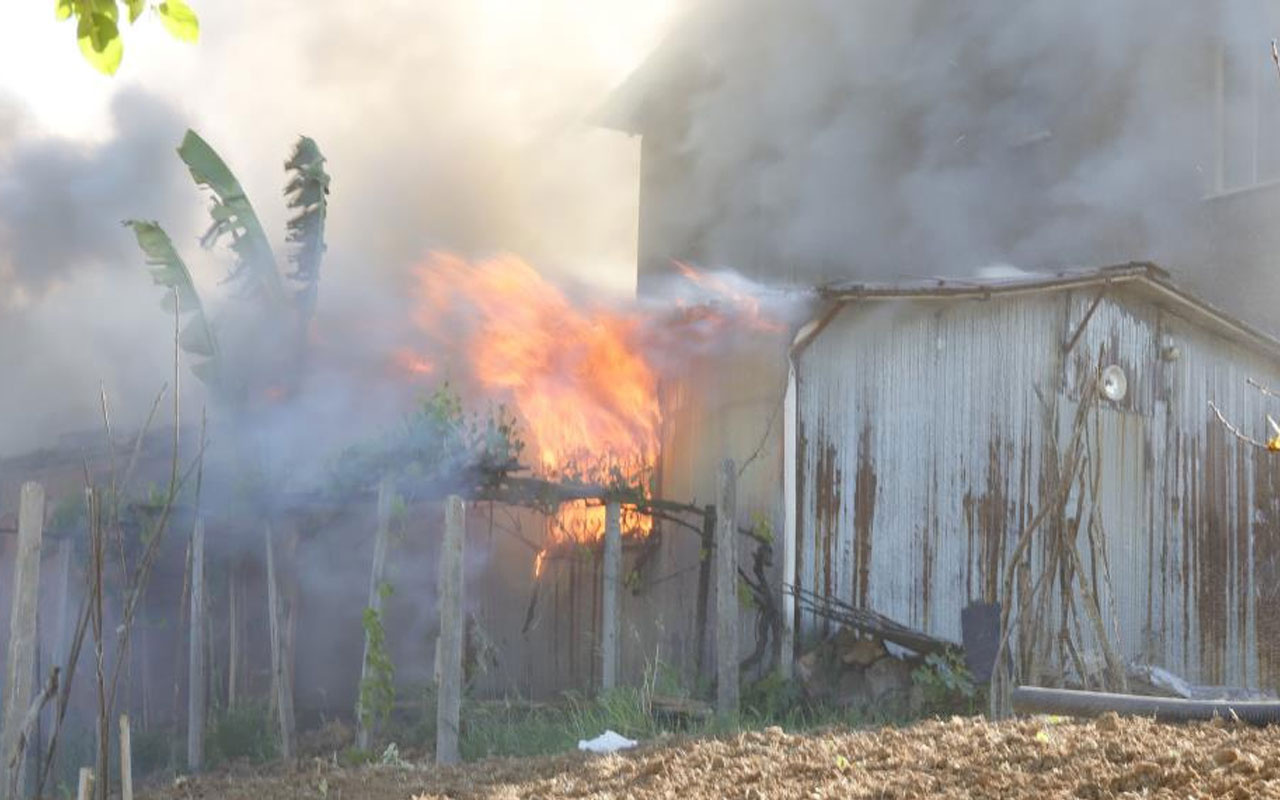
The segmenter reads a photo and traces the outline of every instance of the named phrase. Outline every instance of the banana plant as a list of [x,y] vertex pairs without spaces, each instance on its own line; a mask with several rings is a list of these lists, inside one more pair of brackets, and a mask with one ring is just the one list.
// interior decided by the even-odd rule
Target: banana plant
[[[177,152],[198,185],[212,194],[211,224],[199,241],[207,250],[226,240],[235,259],[226,280],[242,307],[216,321],[209,317],[190,272],[167,233],[156,221],[128,220],[157,285],[168,289],[163,306],[172,314],[175,308],[187,319],[179,336],[179,344],[192,358],[192,371],[221,400],[241,400],[255,388],[255,373],[269,372],[279,379],[278,363],[265,370],[248,363],[268,352],[300,364],[304,355],[307,328],[315,309],[321,261],[326,248],[324,238],[330,177],[324,169],[325,160],[314,140],[301,136],[285,166],[288,177],[285,188],[286,206],[295,212],[288,221],[286,241],[294,247],[288,257],[292,270],[281,269],[264,230],[241,184],[215,150],[195,132],[188,130]],[[252,342],[253,346],[238,349],[224,346],[227,337]]]

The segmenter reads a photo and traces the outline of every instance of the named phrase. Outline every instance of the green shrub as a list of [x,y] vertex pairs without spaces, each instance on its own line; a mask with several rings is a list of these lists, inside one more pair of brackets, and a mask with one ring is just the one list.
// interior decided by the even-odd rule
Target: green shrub
[[259,764],[274,760],[278,755],[278,744],[270,710],[265,704],[251,703],[215,712],[206,729],[206,761],[211,768],[227,762],[245,759],[254,764]]

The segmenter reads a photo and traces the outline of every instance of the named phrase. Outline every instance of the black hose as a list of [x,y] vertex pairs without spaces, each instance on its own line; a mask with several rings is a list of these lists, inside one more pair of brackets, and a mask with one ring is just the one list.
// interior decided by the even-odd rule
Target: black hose
[[1210,720],[1216,717],[1228,719],[1235,718],[1253,725],[1263,726],[1280,722],[1280,701],[1196,700],[1021,686],[1013,690],[1013,706],[1015,713],[1034,713],[1081,717],[1096,717],[1110,711],[1123,716],[1140,716],[1167,722]]

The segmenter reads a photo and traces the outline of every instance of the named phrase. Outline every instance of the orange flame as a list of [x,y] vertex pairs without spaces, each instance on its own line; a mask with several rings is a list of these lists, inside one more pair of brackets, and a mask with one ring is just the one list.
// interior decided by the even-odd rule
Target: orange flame
[[426,375],[434,372],[435,368],[432,362],[407,348],[402,348],[395,353],[394,360],[395,364],[404,372],[415,375]]
[[[538,474],[548,478],[610,485],[618,476],[628,483],[640,483],[657,460],[659,415],[656,374],[644,356],[640,340],[643,318],[600,308],[580,309],[524,262],[514,256],[500,256],[471,265],[454,255],[435,254],[415,271],[413,323],[422,333],[451,342],[465,336],[465,352],[471,377],[484,392],[509,398],[526,431]],[[580,501],[564,505],[547,532],[552,541],[595,541],[603,535],[605,508]],[[624,521],[624,534],[643,537],[653,528],[649,517],[630,513]]]
[[[784,325],[763,315],[759,299],[718,277],[675,262],[684,277],[717,299],[717,303],[646,311],[577,304],[516,256],[503,255],[472,264],[451,254],[434,253],[414,271],[412,323],[434,345],[432,353],[462,358],[463,382],[487,396],[506,400],[522,423],[537,474],[552,480],[573,480],[607,486],[621,483],[642,488],[657,462],[660,421],[657,363],[668,365],[697,350],[699,341],[722,341],[733,324],[765,331],[784,331]],[[567,542],[593,543],[604,537],[605,508],[596,502],[576,501],[562,505],[547,528],[548,547]],[[394,357],[401,372],[417,376],[446,367],[407,348]],[[634,506],[623,506],[621,524],[624,536],[645,537],[652,531],[653,520]],[[549,549],[542,549],[535,558],[534,577],[541,577]]]

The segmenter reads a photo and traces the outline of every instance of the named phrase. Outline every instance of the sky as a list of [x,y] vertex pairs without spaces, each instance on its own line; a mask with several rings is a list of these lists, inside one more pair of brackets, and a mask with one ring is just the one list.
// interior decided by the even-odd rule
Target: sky
[[0,414],[18,422],[0,427],[0,456],[46,444],[49,434],[95,426],[100,384],[127,423],[142,415],[170,369],[167,324],[129,232],[118,224],[126,218],[156,219],[164,224],[215,302],[228,261],[197,249],[207,203],[173,152],[187,127],[193,128],[215,147],[238,175],[279,252],[284,239],[283,162],[300,133],[314,137],[326,156],[333,182],[319,314],[339,315],[401,292],[413,265],[435,248],[475,257],[498,251],[516,252],[550,276],[621,295],[634,286],[639,140],[590,126],[587,118],[661,39],[682,0],[459,0],[351,2],[340,0],[192,0],[201,20],[201,39],[195,46],[172,41],[150,13],[124,29],[125,60],[115,77],[100,76],[79,56],[73,23],[57,22],[51,1],[14,3],[0,29],[0,376]]

